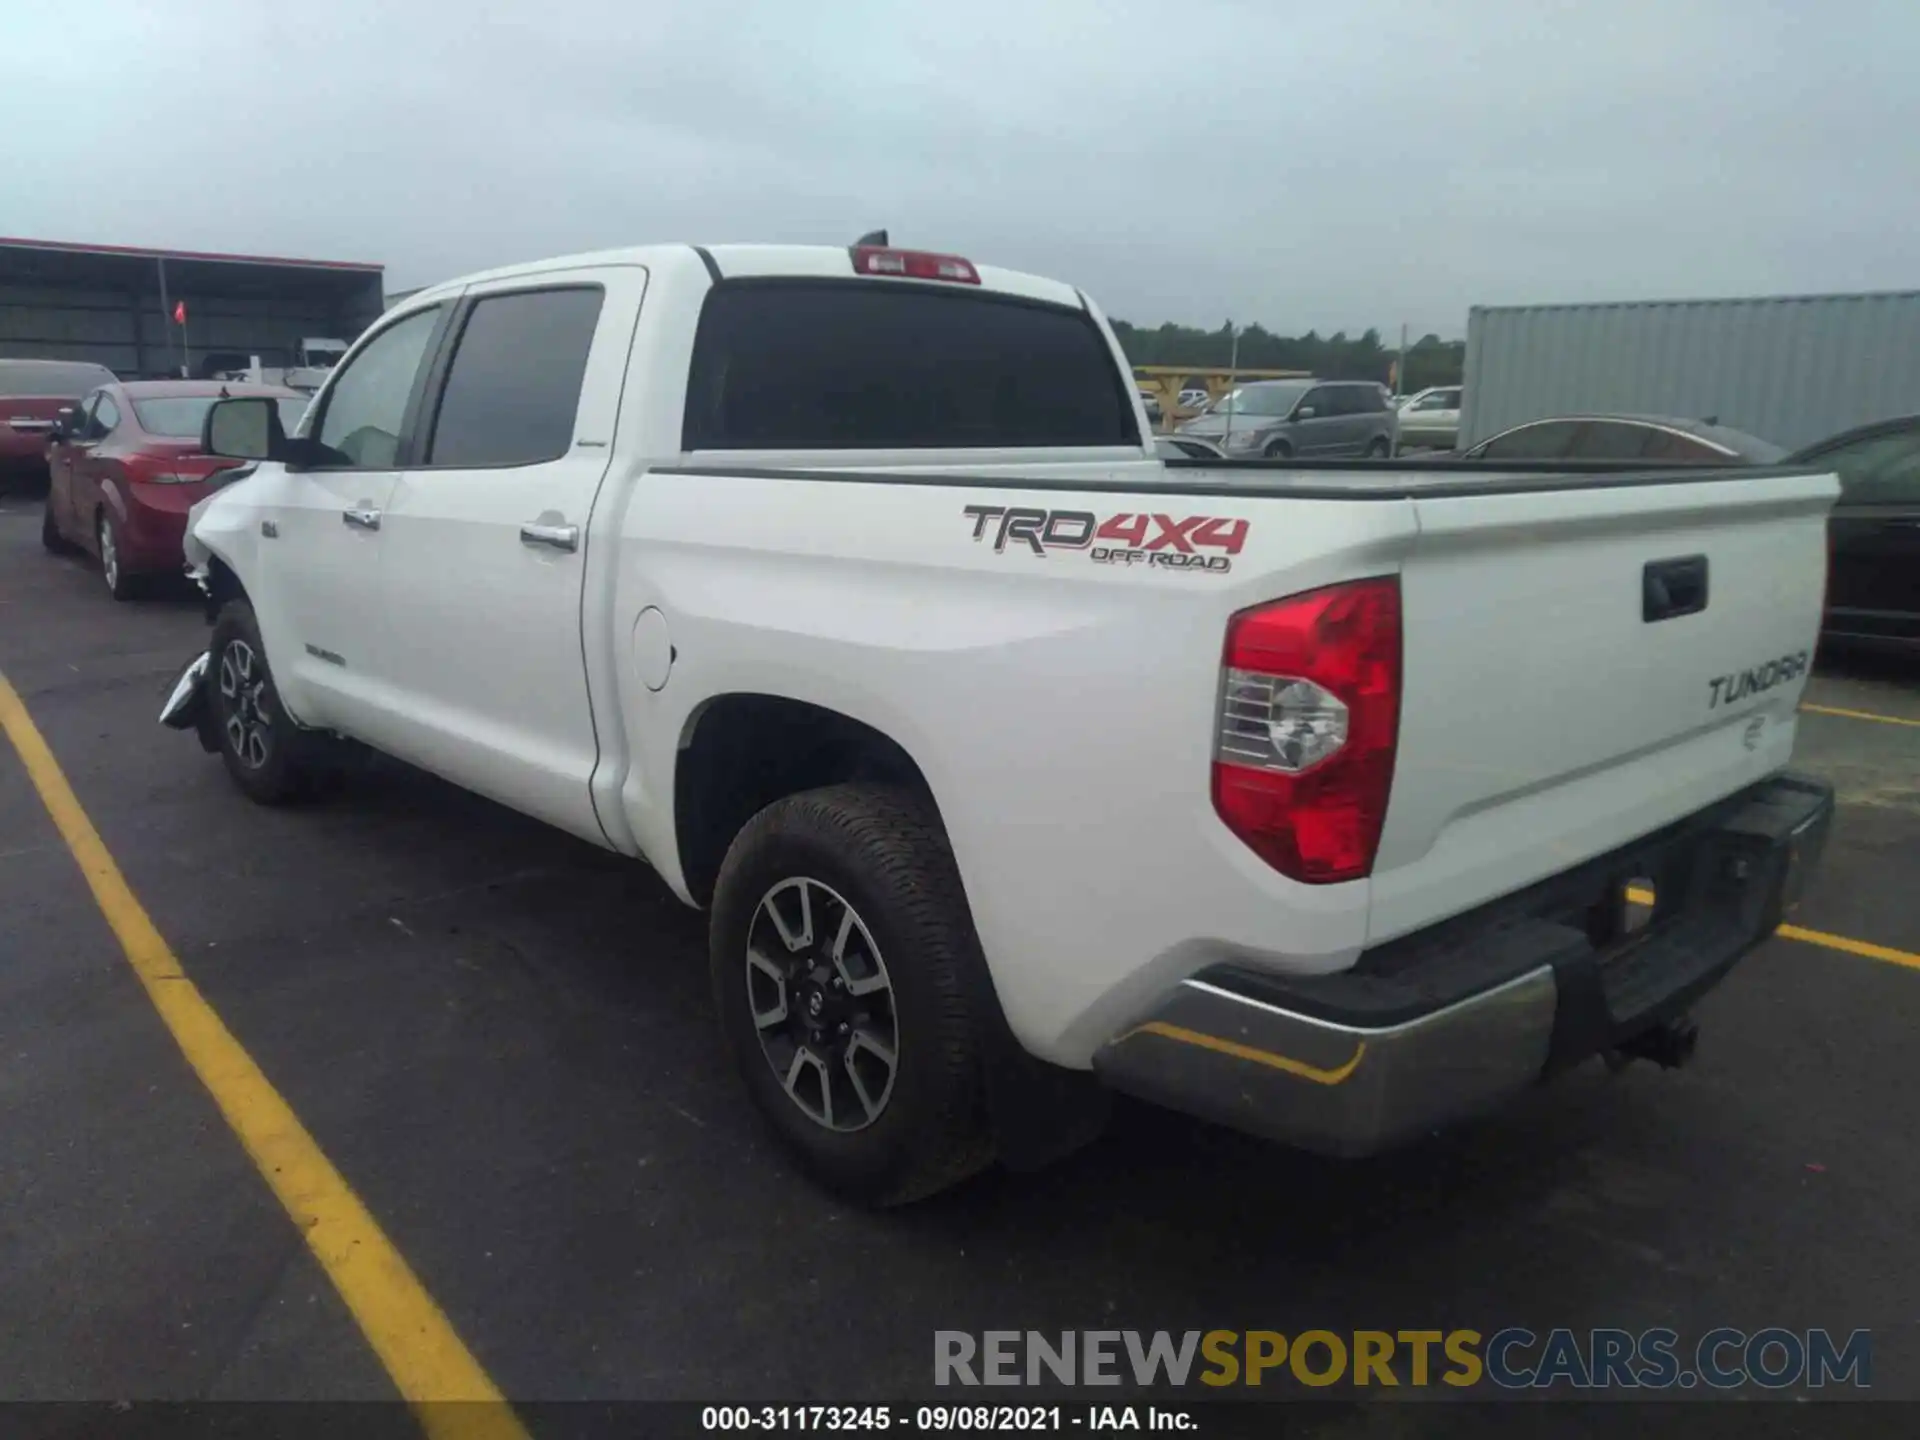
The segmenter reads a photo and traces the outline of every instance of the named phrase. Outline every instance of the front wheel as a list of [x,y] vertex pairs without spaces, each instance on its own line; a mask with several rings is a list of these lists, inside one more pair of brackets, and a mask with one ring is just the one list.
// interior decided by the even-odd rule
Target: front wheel
[[313,738],[297,729],[281,707],[253,612],[245,600],[233,600],[221,611],[213,630],[206,683],[223,762],[238,787],[257,803],[277,805],[302,797],[311,791],[318,771],[312,755]]
[[723,1036],[755,1105],[810,1176],[859,1204],[894,1205],[923,1197],[962,1180],[992,1160],[981,1058],[981,1032],[968,971],[984,963],[943,827],[924,801],[888,786],[842,785],[792,795],[760,811],[735,838],[720,872],[712,907],[709,962]]
[[1384,437],[1377,436],[1369,442],[1366,453],[1366,458],[1377,460],[1389,458],[1392,450],[1391,442]]
[[1275,440],[1267,445],[1263,453],[1265,458],[1275,460],[1287,460],[1293,458],[1293,451],[1291,445],[1283,440]]

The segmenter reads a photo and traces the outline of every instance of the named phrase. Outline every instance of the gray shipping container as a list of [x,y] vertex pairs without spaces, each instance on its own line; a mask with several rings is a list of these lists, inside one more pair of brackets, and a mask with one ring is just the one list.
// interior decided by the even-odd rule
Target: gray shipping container
[[1920,411],[1920,291],[1843,295],[1474,308],[1470,310],[1459,446],[1463,449],[1519,423],[1554,415],[1587,412],[1631,412],[1716,420],[1792,450],[1860,424]]

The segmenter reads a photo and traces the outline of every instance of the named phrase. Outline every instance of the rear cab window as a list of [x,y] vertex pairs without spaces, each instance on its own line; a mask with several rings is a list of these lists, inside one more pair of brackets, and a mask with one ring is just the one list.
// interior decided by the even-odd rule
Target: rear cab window
[[1140,447],[1131,376],[1120,371],[1102,330],[1085,310],[965,288],[860,279],[741,279],[720,282],[707,294],[696,333],[683,429],[684,450],[828,450]]

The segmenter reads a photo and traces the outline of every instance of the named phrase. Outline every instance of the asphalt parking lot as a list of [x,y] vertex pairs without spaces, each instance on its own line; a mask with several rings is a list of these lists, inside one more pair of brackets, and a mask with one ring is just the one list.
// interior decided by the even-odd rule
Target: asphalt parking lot
[[[1920,670],[1881,664],[1820,673],[1808,695],[1799,762],[1836,780],[1842,808],[1822,875],[1794,922],[1815,939],[1774,939],[1702,1006],[1700,1056],[1680,1073],[1589,1066],[1472,1129],[1372,1163],[1320,1162],[1146,1108],[1123,1108],[1103,1141],[1041,1175],[993,1174],[925,1205],[878,1217],[844,1209],[794,1178],[737,1093],[708,1014],[703,925],[644,871],[418,774],[387,765],[324,804],[284,812],[247,805],[193,741],[154,724],[163,689],[206,634],[191,596],[116,606],[86,564],[41,553],[35,504],[0,500],[0,663],[100,837],[183,970],[347,1181],[499,1390],[516,1399],[846,1400],[927,1395],[935,1329],[1556,1327],[1872,1329],[1875,1396],[1920,1398],[1920,1144],[1913,1044],[1920,988]],[[13,749],[0,752],[0,1399],[391,1399],[396,1384],[164,1025]]]

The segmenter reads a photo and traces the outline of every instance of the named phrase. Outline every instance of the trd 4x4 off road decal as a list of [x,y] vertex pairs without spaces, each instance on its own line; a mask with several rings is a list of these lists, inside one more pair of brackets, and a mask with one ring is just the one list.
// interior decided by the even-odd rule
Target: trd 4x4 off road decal
[[1011,543],[1044,558],[1050,550],[1084,551],[1094,563],[1145,566],[1224,573],[1231,569],[1231,558],[1242,550],[1250,525],[1245,519],[1204,516],[1175,517],[1167,513],[1121,512],[1103,519],[1093,511],[966,505],[962,513],[973,522],[972,539],[982,541],[991,533],[995,552],[1004,552]]

